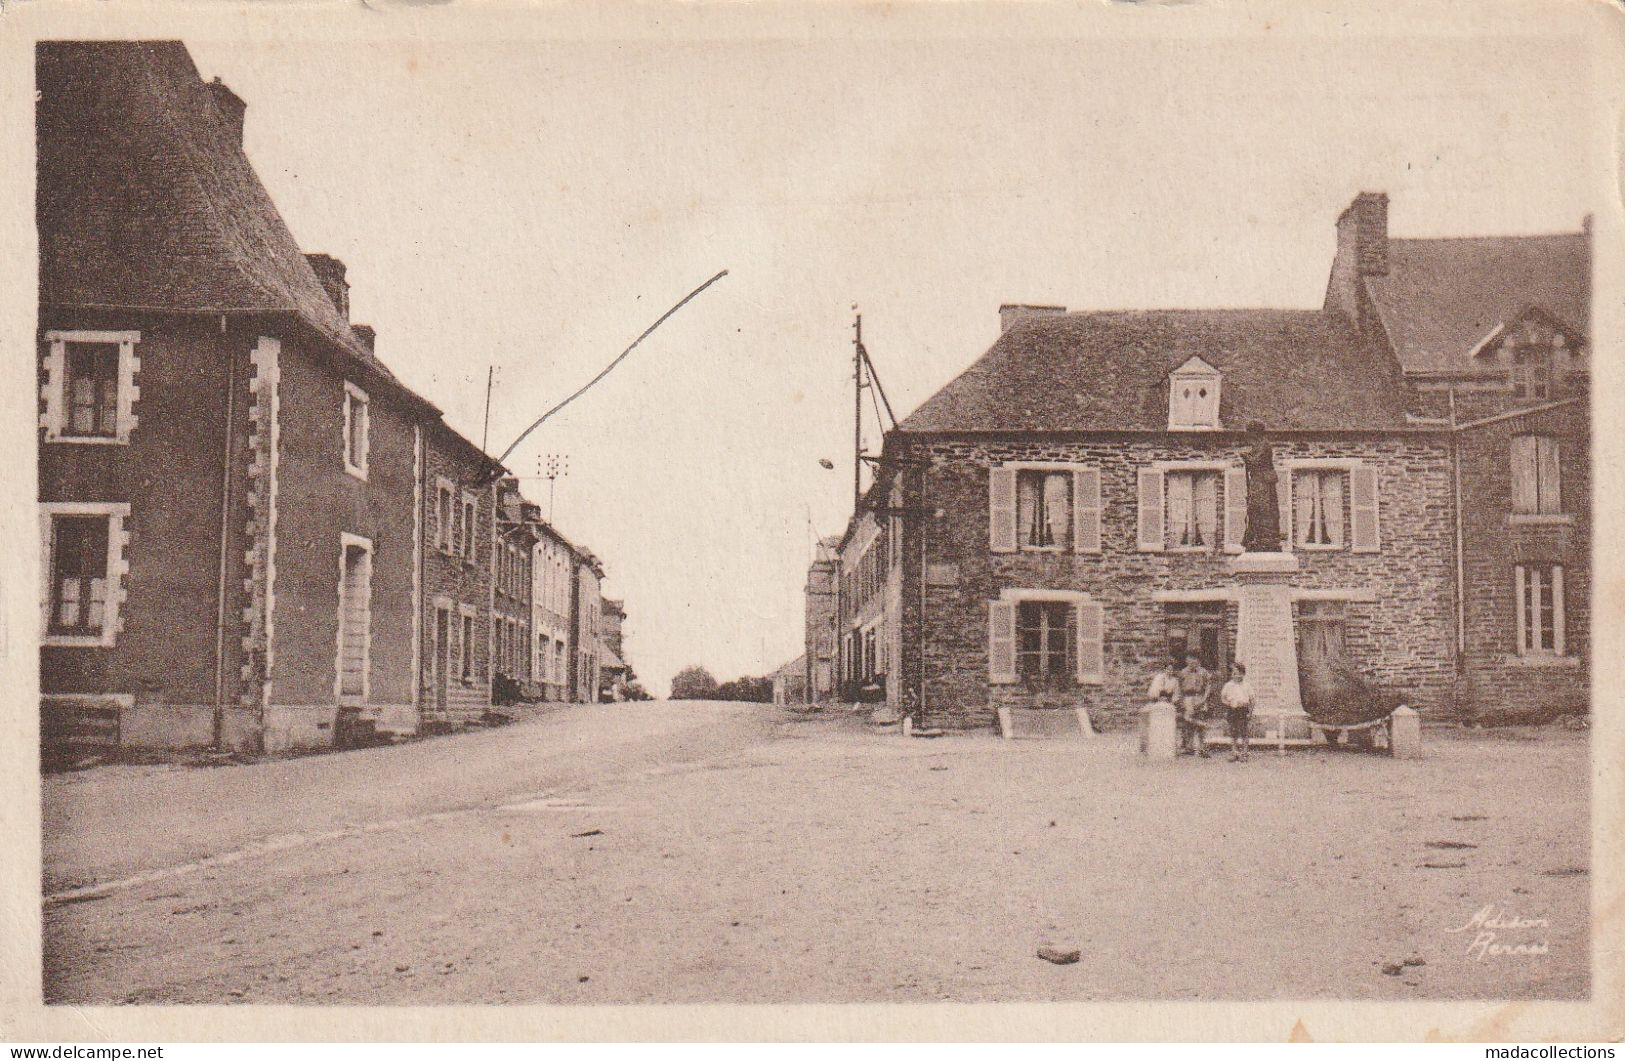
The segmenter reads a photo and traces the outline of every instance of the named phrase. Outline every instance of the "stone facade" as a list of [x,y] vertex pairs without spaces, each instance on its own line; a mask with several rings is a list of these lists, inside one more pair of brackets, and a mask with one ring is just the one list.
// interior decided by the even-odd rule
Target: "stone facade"
[[[1582,398],[1540,411],[1512,413],[1464,427],[1458,434],[1462,497],[1463,639],[1460,699],[1464,716],[1489,721],[1548,718],[1559,713],[1583,713],[1587,708],[1590,681],[1591,509],[1589,405]],[[1560,447],[1561,499],[1554,513],[1518,514],[1512,491],[1514,439],[1530,436],[1555,439]],[[1519,567],[1562,570],[1562,645],[1539,649],[1520,640],[1517,583]]]
[[[923,671],[923,721],[962,728],[993,726],[998,707],[1085,707],[1099,728],[1125,728],[1137,716],[1150,676],[1168,654],[1169,608],[1203,604],[1222,613],[1227,645],[1235,646],[1238,583],[1228,568],[1232,554],[1221,547],[1201,553],[1143,552],[1137,544],[1139,471],[1162,462],[1201,461],[1239,467],[1243,444],[1237,434],[1072,437],[914,436],[901,431],[891,439],[897,457],[927,460],[925,471],[904,475],[906,505],[921,509],[921,517],[904,521],[899,608],[904,696],[918,694]],[[1284,476],[1294,461],[1356,461],[1376,471],[1380,544],[1375,552],[1355,552],[1351,544],[1334,550],[1297,551],[1301,569],[1289,578],[1296,601],[1341,601],[1348,653],[1374,684],[1426,712],[1444,711],[1452,696],[1453,594],[1450,447],[1446,433],[1421,431],[1403,434],[1301,434],[1274,438],[1277,467]],[[1072,594],[1100,605],[1102,628],[1099,676],[1062,691],[1038,691],[1018,681],[990,681],[990,606],[1014,590]],[[1098,469],[1100,495],[1099,552],[994,553],[990,547],[989,468],[1007,462],[1050,462]],[[924,622],[918,606],[923,536]],[[1350,526],[1349,495],[1345,493],[1343,523]]]
[[601,666],[599,634],[601,623],[601,583],[604,571],[595,558],[588,554],[577,558],[575,568],[573,617],[575,664],[570,699],[580,703],[594,703],[598,701]]
[[837,553],[839,538],[825,539],[818,544],[817,557],[808,569],[805,587],[805,627],[804,678],[808,701],[812,703],[828,703],[837,695],[837,601],[839,586]]
[[541,686],[544,700],[564,702],[570,699],[573,673],[574,635],[572,620],[575,591],[575,554],[570,544],[550,525],[543,524],[538,527],[538,539],[533,558],[533,624],[536,640],[536,651],[533,678]]
[[492,628],[491,617],[495,502],[488,461],[473,445],[441,424],[424,431],[423,458],[423,519],[421,575],[422,616],[420,642],[421,719],[430,726],[458,725],[481,716],[490,704]]

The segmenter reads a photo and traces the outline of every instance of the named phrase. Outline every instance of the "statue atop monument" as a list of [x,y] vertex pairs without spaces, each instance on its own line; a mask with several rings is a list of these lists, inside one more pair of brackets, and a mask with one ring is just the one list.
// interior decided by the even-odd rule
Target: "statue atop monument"
[[1243,457],[1247,484],[1247,511],[1246,528],[1242,538],[1242,549],[1247,552],[1280,552],[1282,545],[1277,481],[1272,448],[1262,423],[1254,421],[1247,425],[1248,447]]

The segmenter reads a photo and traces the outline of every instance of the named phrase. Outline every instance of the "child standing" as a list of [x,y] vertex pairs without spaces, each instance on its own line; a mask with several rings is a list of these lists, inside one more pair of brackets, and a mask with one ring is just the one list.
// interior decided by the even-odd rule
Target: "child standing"
[[1255,700],[1254,692],[1247,680],[1245,666],[1239,662],[1233,664],[1231,679],[1224,684],[1220,694],[1221,703],[1225,709],[1232,750],[1231,761],[1246,761],[1250,747],[1249,729]]

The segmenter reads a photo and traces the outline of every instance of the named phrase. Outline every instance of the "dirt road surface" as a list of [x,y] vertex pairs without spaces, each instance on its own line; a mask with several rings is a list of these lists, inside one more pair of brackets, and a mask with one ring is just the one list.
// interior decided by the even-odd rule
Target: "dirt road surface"
[[[47,780],[45,950],[45,996],[51,1003],[495,1003],[983,1001],[1162,999],[1297,999],[1584,998],[1589,994],[1587,740],[1561,731],[1471,737],[1430,729],[1420,762],[1327,751],[1144,765],[1125,734],[1090,741],[1004,742],[984,735],[918,740],[872,734],[850,718],[789,715],[766,707],[660,704],[576,708],[513,727],[376,750],[221,769],[105,768]],[[1035,955],[1044,944],[1082,952],[1077,964],[1055,965]]]

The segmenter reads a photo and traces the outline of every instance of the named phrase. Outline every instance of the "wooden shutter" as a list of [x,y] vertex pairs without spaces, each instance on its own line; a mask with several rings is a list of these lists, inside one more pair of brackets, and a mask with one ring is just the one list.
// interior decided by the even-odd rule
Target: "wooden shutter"
[[1016,603],[1009,601],[989,601],[989,682],[1007,684],[1017,681],[1016,652]]
[[1538,511],[1547,514],[1561,513],[1562,509],[1561,496],[1561,480],[1558,439],[1550,437],[1539,437],[1537,441],[1536,453],[1537,471]]
[[990,549],[994,552],[1015,552],[1017,547],[1016,518],[1016,471],[1011,468],[995,466],[989,469],[989,521]]
[[1513,511],[1520,513],[1533,513],[1538,511],[1537,462],[1537,437],[1525,435],[1513,437],[1511,445],[1511,467]]
[[1098,468],[1081,468],[1073,471],[1074,518],[1074,551],[1080,553],[1101,553],[1101,504],[1100,473]]
[[1277,483],[1279,510],[1279,526],[1281,530],[1281,550],[1291,551],[1294,544],[1294,485],[1297,475],[1289,467],[1278,474]]
[[1377,552],[1380,548],[1379,505],[1376,469],[1366,465],[1355,465],[1350,473],[1351,494],[1352,546],[1354,552]]
[[1555,565],[1550,568],[1553,623],[1553,639],[1551,649],[1557,655],[1561,656],[1566,654],[1565,628],[1566,624],[1564,590],[1564,569],[1562,565]]
[[1226,468],[1224,478],[1225,500],[1224,544],[1227,551],[1236,552],[1241,551],[1247,516],[1247,488],[1245,467],[1231,466]]
[[1103,603],[1096,601],[1082,600],[1075,605],[1077,636],[1077,679],[1080,684],[1100,685],[1104,683],[1104,624]]
[[1515,585],[1515,620],[1517,635],[1516,642],[1518,654],[1524,654],[1529,650],[1528,621],[1526,603],[1527,581],[1527,569],[1522,565],[1514,565]]
[[1138,471],[1138,551],[1161,552],[1164,548],[1164,473],[1161,469],[1143,468]]

